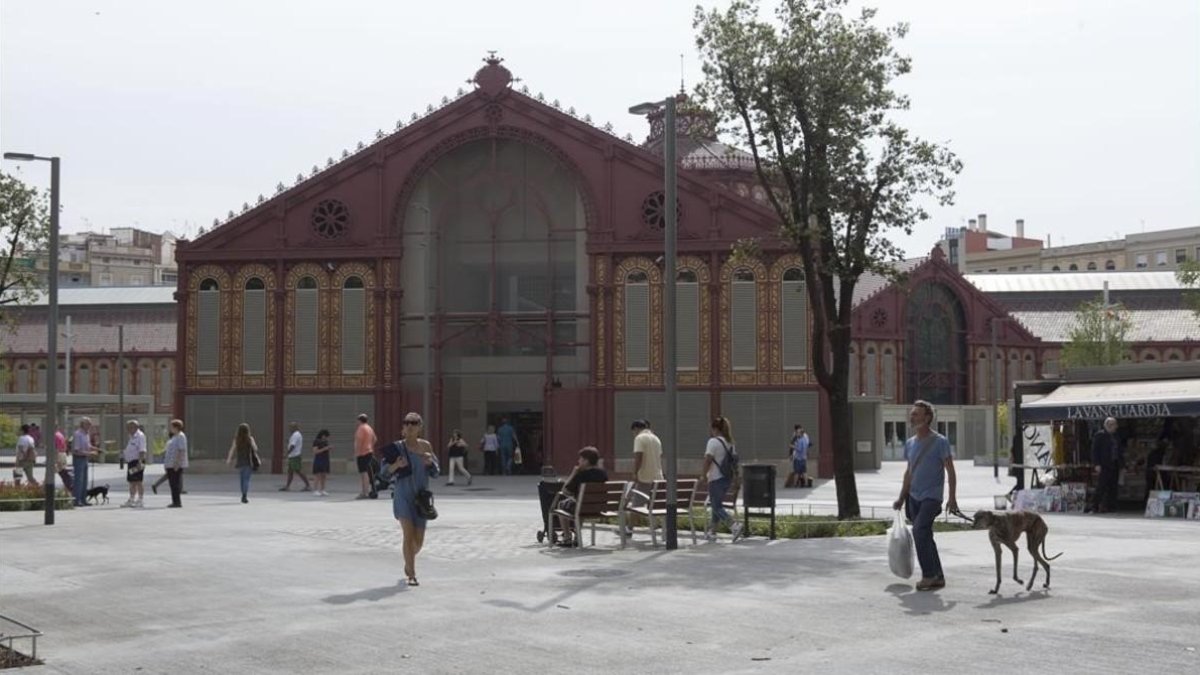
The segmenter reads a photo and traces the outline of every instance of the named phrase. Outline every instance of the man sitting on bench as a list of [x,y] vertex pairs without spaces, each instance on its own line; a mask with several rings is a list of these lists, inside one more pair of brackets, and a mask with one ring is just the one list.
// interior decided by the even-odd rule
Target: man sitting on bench
[[[559,500],[558,509],[574,513],[575,507],[575,499],[578,495],[580,484],[585,483],[605,483],[608,479],[607,473],[598,466],[600,458],[598,450],[594,447],[588,446],[579,450],[579,458],[563,489]],[[557,545],[564,547],[575,547],[573,520],[559,515],[559,521],[563,539]]]

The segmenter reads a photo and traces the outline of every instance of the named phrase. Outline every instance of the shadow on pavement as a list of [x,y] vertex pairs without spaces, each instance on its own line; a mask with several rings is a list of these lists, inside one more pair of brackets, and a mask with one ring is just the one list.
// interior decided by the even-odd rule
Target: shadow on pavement
[[1033,601],[1048,599],[1051,597],[1049,591],[1045,590],[1028,592],[1024,591],[1019,591],[1016,595],[1007,597],[999,595],[992,595],[990,601],[976,606],[977,609],[992,609],[1008,605],[1017,604]]
[[322,598],[322,602],[335,605],[347,605],[355,602],[364,601],[375,602],[389,598],[407,589],[404,580],[399,580],[396,585],[362,590],[354,593],[330,596]]
[[936,591],[926,592],[917,592],[914,587],[907,584],[896,583],[888,586],[885,590],[895,596],[908,614],[915,615],[927,615],[936,612],[943,612],[952,610],[958,603],[957,601],[945,602]]

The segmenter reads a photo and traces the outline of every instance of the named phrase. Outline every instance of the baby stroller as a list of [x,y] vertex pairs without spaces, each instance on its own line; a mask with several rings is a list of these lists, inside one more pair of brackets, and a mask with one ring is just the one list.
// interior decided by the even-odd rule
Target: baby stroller
[[543,543],[548,536],[552,544],[558,539],[559,526],[556,518],[552,518],[551,514],[557,504],[564,482],[558,478],[553,469],[549,469],[549,474],[544,467],[542,480],[538,484],[538,493],[541,512],[541,527],[536,533],[537,543]]

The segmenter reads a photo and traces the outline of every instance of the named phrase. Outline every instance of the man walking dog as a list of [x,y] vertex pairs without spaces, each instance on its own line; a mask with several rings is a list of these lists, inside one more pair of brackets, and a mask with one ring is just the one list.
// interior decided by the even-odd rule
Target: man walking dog
[[916,434],[905,442],[905,456],[907,464],[899,497],[892,506],[898,511],[903,504],[913,525],[913,538],[923,578],[916,584],[917,591],[928,591],[945,587],[945,580],[933,534],[933,522],[941,511],[944,489],[948,476],[949,492],[947,507],[950,512],[957,512],[956,491],[956,477],[950,445],[945,437],[931,429],[935,416],[934,407],[926,401],[916,400],[910,410],[909,424]]

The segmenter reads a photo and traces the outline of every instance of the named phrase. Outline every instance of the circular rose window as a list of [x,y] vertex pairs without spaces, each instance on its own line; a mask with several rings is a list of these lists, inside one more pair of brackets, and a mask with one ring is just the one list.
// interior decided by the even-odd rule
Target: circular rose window
[[312,227],[317,235],[326,239],[335,239],[341,237],[349,226],[349,210],[342,201],[334,199],[327,199],[322,201],[313,209],[312,220]]

